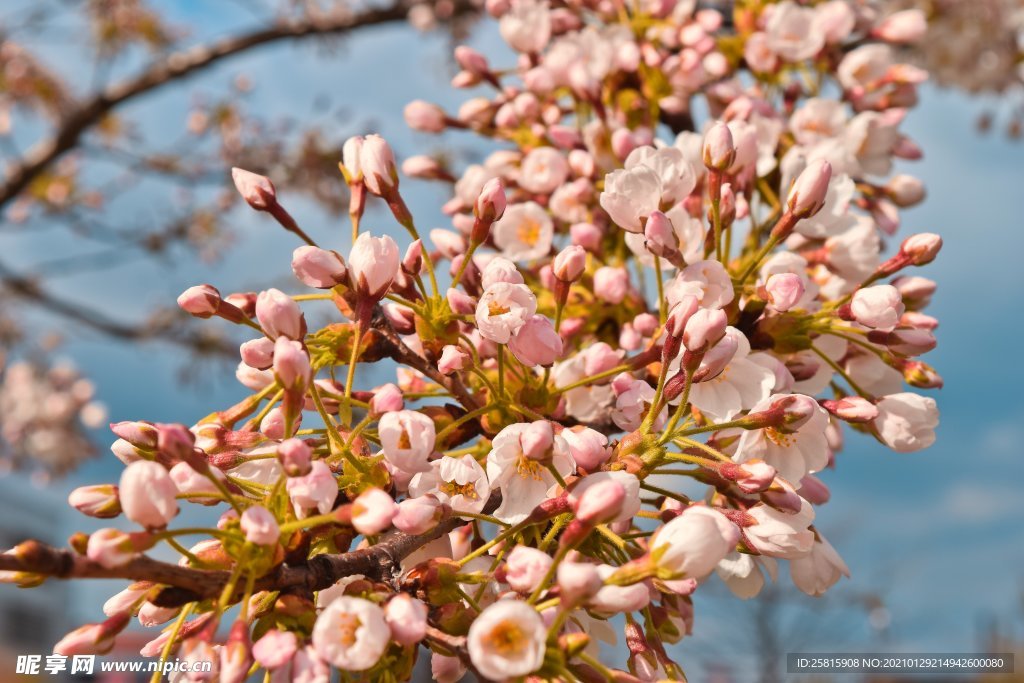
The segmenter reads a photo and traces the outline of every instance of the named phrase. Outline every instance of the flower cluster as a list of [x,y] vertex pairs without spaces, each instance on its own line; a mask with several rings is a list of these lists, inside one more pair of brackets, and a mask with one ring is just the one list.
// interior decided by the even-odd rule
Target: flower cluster
[[[291,257],[294,275],[314,292],[290,295],[278,290],[224,295],[208,284],[188,289],[178,304],[195,317],[220,317],[256,333],[241,346],[237,378],[253,395],[194,424],[118,423],[113,451],[126,465],[120,484],[79,489],[70,502],[87,515],[128,517],[141,531],[100,530],[71,542],[98,574],[137,579],[104,607],[109,619],[69,634],[56,649],[68,653],[105,649],[134,614],[147,626],[172,622],[142,653],[218,660],[220,681],[243,681],[255,663],[275,680],[326,681],[331,667],[368,680],[407,679],[422,644],[429,648],[435,679],[456,682],[468,668],[487,680],[682,680],[682,669],[665,648],[692,632],[692,594],[714,574],[742,599],[755,596],[783,564],[800,590],[819,596],[849,570],[815,523],[815,507],[830,499],[823,474],[835,466],[845,424],[902,453],[929,447],[938,421],[935,401],[907,388],[941,387],[939,374],[917,357],[934,348],[936,320],[923,312],[936,286],[908,270],[932,262],[942,245],[934,233],[913,234],[882,256],[904,209],[925,196],[918,179],[891,174],[895,160],[922,156],[899,126],[926,73],[896,61],[892,46],[919,38],[924,22],[919,12],[880,15],[857,1],[752,3],[726,16],[687,0],[550,4],[541,0],[489,0],[487,7],[518,59],[498,68],[469,47],[458,47],[455,86],[481,89],[454,114],[420,100],[405,109],[407,123],[421,131],[471,130],[501,147],[459,174],[429,156],[405,159],[403,174],[452,184],[451,227],[422,238],[402,196],[395,154],[379,135],[349,139],[340,166],[350,190],[354,242],[347,256],[315,244],[286,211],[269,179],[236,168],[234,181],[245,200],[306,242]],[[383,229],[361,226],[365,206],[381,198],[413,240],[404,250]],[[628,674],[599,658],[599,641],[617,638],[604,621],[624,614]],[[180,500],[221,508],[215,527],[174,529]],[[359,389],[356,367],[389,359],[397,364],[393,383]],[[153,577],[140,553],[164,542],[182,553],[181,563]],[[316,331],[307,327],[304,306],[337,310],[338,320]],[[41,578],[27,568],[6,578],[28,584]],[[209,536],[189,549],[178,539],[197,532]],[[230,613],[234,622],[225,641],[215,635]],[[21,547],[13,555],[30,559],[39,549]]]
[[64,362],[50,367],[43,363],[21,360],[5,365],[0,380],[0,468],[33,470],[36,476],[60,475],[73,469],[83,460],[95,454],[95,449],[83,429],[96,429],[108,420],[105,407],[94,399],[95,387],[89,380],[82,377],[75,368]]

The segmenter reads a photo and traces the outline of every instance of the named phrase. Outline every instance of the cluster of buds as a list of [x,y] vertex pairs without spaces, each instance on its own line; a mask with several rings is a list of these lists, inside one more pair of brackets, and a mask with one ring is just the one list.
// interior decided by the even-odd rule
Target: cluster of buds
[[[815,523],[815,508],[830,499],[824,476],[838,464],[845,424],[901,453],[930,446],[938,420],[935,401],[906,387],[936,388],[942,379],[918,357],[934,348],[936,320],[923,312],[935,284],[907,271],[934,260],[942,241],[928,232],[908,237],[888,260],[883,241],[899,225],[899,209],[924,197],[913,178],[886,179],[895,159],[921,156],[899,127],[925,73],[896,61],[890,44],[904,42],[921,16],[886,17],[858,1],[756,3],[736,11],[733,23],[693,2],[554,8],[540,0],[499,0],[486,5],[519,60],[499,70],[472,49],[458,48],[457,88],[490,82],[497,93],[471,99],[454,115],[421,101],[408,106],[405,118],[421,132],[467,129],[508,146],[459,172],[419,156],[402,165],[406,174],[452,185],[451,227],[421,236],[401,193],[395,155],[379,135],[349,140],[341,164],[352,198],[353,245],[346,257],[310,242],[294,251],[291,270],[313,293],[289,295],[275,289],[225,297],[206,284],[182,294],[181,307],[200,317],[216,316],[256,332],[241,348],[237,379],[254,393],[192,426],[120,422],[114,451],[127,465],[120,483],[76,491],[71,504],[95,518],[123,515],[142,528],[134,534],[105,528],[77,541],[76,549],[104,567],[135,567],[139,552],[174,539],[179,500],[221,507],[209,538],[183,552],[183,567],[221,572],[227,583],[221,598],[174,605],[160,586],[133,584],[108,604],[108,616],[137,615],[146,625],[180,619],[144,649],[219,659],[221,680],[242,681],[255,663],[276,680],[326,681],[331,667],[353,680],[407,679],[425,644],[436,680],[457,681],[468,668],[488,680],[679,680],[684,673],[667,648],[692,631],[694,593],[713,573],[741,598],[756,596],[783,562],[799,590],[820,595],[850,571]],[[308,243],[264,178],[237,171],[243,195]],[[624,614],[630,655],[623,671],[601,660],[599,620]],[[394,239],[361,228],[365,205],[380,198],[412,240],[403,258]],[[394,382],[358,390],[358,364],[393,361]],[[306,570],[316,595],[275,590],[274,582]],[[227,642],[216,642],[217,626],[235,601],[242,605]],[[695,98],[704,98],[712,118],[691,131],[686,124]],[[307,330],[305,305],[337,314],[323,329]],[[326,587],[315,582],[346,565],[362,568]],[[101,645],[77,636],[57,648],[69,653]],[[683,493],[684,482],[708,487],[701,501]],[[673,139],[656,139],[666,125],[678,131]],[[397,565],[375,574],[376,560]]]

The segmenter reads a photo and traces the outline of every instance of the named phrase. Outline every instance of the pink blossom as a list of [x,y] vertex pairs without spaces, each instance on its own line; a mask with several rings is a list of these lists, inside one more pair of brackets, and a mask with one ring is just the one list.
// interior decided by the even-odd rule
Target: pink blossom
[[137,461],[127,466],[122,475],[119,488],[119,498],[126,517],[136,523],[148,528],[162,528],[177,515],[179,508],[175,497],[178,491],[174,483],[163,466],[151,461]]
[[352,525],[360,534],[367,535],[378,534],[390,527],[393,519],[397,513],[397,508],[392,497],[379,488],[369,488],[358,496],[352,503]]
[[280,535],[280,531],[276,518],[265,508],[257,504],[246,509],[241,516],[240,523],[247,540],[257,545],[275,545]]
[[284,336],[294,340],[299,340],[303,338],[305,325],[301,311],[293,299],[277,289],[272,288],[260,293],[256,300],[256,316],[264,332],[272,339],[276,339],[280,336]]
[[542,366],[549,367],[561,356],[563,347],[562,339],[555,330],[553,324],[547,317],[535,314],[529,317],[508,342],[509,349],[518,360],[528,367]]
[[393,239],[388,235],[378,238],[373,237],[368,233],[361,233],[352,248],[349,257],[349,265],[352,281],[360,295],[373,300],[380,299],[386,294],[399,270],[399,255],[398,248]]
[[404,593],[400,593],[387,602],[384,609],[385,619],[390,629],[392,638],[402,646],[412,646],[422,641],[426,635],[428,608],[423,602]]

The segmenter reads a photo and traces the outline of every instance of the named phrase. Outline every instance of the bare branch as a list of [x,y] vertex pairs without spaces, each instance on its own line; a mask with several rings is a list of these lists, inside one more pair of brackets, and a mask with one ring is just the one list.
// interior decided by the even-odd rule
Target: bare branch
[[[405,20],[411,5],[402,0],[388,7],[371,9],[353,14],[338,12],[322,16],[283,20],[273,26],[226,38],[208,45],[203,45],[172,53],[132,78],[113,84],[76,106],[64,116],[52,136],[35,144],[8,172],[6,180],[0,187],[0,208],[4,207],[21,193],[59,157],[76,146],[84,134],[114,108],[170,82],[181,79],[228,58],[277,41],[315,36],[340,35],[361,28]],[[463,14],[474,8],[467,0],[459,0],[455,4],[452,16]]]

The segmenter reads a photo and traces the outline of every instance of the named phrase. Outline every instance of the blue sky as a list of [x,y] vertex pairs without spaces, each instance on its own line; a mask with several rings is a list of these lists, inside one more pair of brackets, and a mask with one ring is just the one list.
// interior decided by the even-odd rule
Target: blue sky
[[[930,194],[924,205],[905,213],[902,236],[914,231],[940,232],[946,243],[939,260],[921,273],[940,282],[930,313],[940,318],[939,347],[926,358],[942,372],[947,385],[937,396],[943,414],[937,444],[925,453],[897,455],[867,439],[851,436],[835,471],[824,475],[834,497],[818,511],[818,526],[833,539],[850,566],[854,578],[841,584],[832,608],[846,615],[844,646],[861,650],[877,644],[861,615],[842,600],[869,593],[881,594],[892,617],[886,646],[919,651],[969,651],[975,646],[977,620],[992,615],[1011,617],[1023,584],[1018,568],[1024,558],[1024,498],[1020,490],[1024,403],[1020,392],[1024,371],[1017,356],[1024,327],[1019,291],[1024,291],[1024,237],[1020,217],[1024,147],[997,136],[979,136],[972,125],[983,104],[956,93],[924,88],[921,105],[909,117],[904,128],[926,152],[924,162],[902,164],[900,169],[924,178]],[[225,64],[189,84],[211,93],[238,73],[249,73],[257,84],[252,100],[272,115],[307,116],[317,95],[326,94],[351,112],[353,125],[339,125],[339,140],[369,121],[392,142],[401,157],[470,142],[465,135],[443,140],[410,132],[400,118],[403,104],[420,97],[454,109],[467,95],[449,89],[448,43],[442,36],[416,37],[409,29],[390,27],[362,34],[327,56],[310,47],[277,46]],[[243,395],[228,367],[196,384],[181,386],[177,377],[188,360],[162,346],[127,347],[89,333],[66,330],[72,341],[65,351],[94,378],[113,418],[188,422]],[[222,263],[125,266],[74,280],[73,295],[134,316],[169,301],[188,285],[207,280],[224,290],[267,285],[268,273],[287,286],[293,240],[262,216],[241,212],[232,217],[241,240]],[[752,607],[712,590],[714,596],[698,601],[697,637],[680,651],[698,661],[712,642],[749,617]],[[178,88],[134,103],[127,112],[145,118],[147,131],[179,130],[189,90]],[[249,22],[244,11],[231,4],[184,2],[175,5],[182,20],[193,21],[201,4],[205,26],[194,34],[197,39]],[[317,241],[347,252],[347,230],[301,202],[286,202]],[[444,225],[438,207],[446,198],[438,188],[410,182],[411,204],[422,228]],[[55,489],[117,477],[117,462],[107,454]],[[26,238],[11,248],[28,263],[53,254],[53,245]],[[125,201],[124,214],[146,221],[154,196],[151,189]],[[389,217],[376,213],[365,224],[372,231],[388,231],[405,240]],[[470,42],[494,55],[497,33],[488,26]],[[95,614],[92,598],[85,598],[78,611]]]

